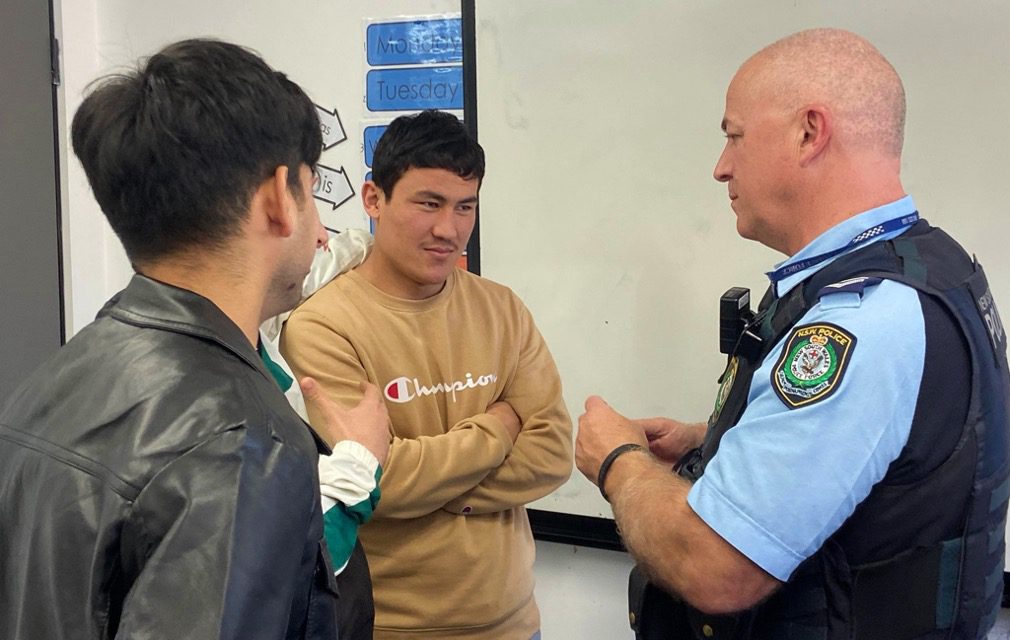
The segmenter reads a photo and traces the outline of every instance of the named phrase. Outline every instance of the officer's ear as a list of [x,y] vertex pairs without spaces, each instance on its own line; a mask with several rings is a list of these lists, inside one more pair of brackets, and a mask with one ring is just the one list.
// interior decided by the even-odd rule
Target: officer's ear
[[799,115],[800,136],[799,147],[799,158],[801,166],[805,167],[822,155],[827,148],[833,134],[833,115],[826,105],[820,104],[812,104],[801,108]]

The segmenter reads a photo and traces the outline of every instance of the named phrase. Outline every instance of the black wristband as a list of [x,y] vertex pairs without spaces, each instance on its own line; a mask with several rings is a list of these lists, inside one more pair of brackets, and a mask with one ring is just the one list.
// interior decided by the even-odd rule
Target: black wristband
[[604,485],[607,473],[615,460],[621,455],[630,451],[644,451],[644,447],[635,443],[626,443],[617,447],[606,456],[601,465],[598,473],[597,484],[603,498],[609,502],[609,499],[604,490]]

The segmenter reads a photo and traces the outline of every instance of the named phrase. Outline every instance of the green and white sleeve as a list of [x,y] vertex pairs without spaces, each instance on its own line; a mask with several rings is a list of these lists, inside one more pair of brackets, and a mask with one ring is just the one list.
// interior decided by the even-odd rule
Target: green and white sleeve
[[[319,456],[320,490],[324,523],[324,535],[337,575],[345,567],[356,542],[358,527],[370,519],[380,497],[378,485],[382,473],[377,458],[363,445],[351,439],[336,443],[330,456]],[[291,405],[302,418],[307,421],[307,413],[299,385],[295,383],[293,374],[277,348],[277,342],[262,334],[258,351],[265,364]]]
[[380,499],[379,481],[381,477],[381,468],[375,456],[357,441],[343,440],[334,445],[331,456],[320,456],[319,463],[320,490],[322,501],[325,540],[337,575],[344,569],[355,545],[358,527],[370,519]]

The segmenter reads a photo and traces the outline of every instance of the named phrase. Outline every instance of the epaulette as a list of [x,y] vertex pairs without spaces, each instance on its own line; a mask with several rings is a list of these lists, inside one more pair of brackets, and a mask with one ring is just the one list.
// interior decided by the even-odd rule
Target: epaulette
[[883,279],[878,277],[855,277],[822,287],[817,294],[822,308],[834,308],[859,307],[866,289],[878,285]]

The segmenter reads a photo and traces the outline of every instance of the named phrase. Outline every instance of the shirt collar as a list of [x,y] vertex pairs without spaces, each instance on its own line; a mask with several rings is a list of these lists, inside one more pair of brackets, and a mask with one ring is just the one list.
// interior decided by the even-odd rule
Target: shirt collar
[[[794,255],[775,265],[768,274],[790,264],[839,249],[847,244],[855,237],[864,231],[892,219],[915,212],[916,208],[911,196],[906,195],[900,199],[855,215],[828,229]],[[795,287],[818,271],[850,252],[843,252],[838,255],[789,276],[774,284],[777,297],[782,297]],[[877,242],[893,238],[904,232],[906,227],[892,232],[879,235],[857,248]]]

